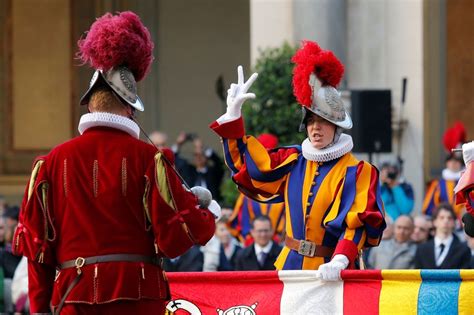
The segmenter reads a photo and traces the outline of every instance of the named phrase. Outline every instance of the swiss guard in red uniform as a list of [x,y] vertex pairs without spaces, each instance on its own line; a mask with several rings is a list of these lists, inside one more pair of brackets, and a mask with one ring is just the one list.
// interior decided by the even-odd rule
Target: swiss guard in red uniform
[[462,175],[454,190],[455,195],[457,204],[464,204],[466,208],[466,213],[463,215],[462,220],[464,224],[465,233],[474,238],[474,141],[470,142],[462,145],[463,157],[466,168],[465,172]]
[[213,235],[219,207],[202,189],[196,195],[184,188],[172,167],[173,154],[166,150],[161,151],[139,139],[139,127],[133,119],[136,110],[143,111],[144,107],[137,95],[136,81],[143,79],[151,66],[153,45],[148,31],[133,12],[124,12],[115,16],[107,14],[95,21],[86,37],[79,41],[81,59],[96,69],[89,88],[80,103],[88,106],[89,112],[81,117],[78,129],[81,135],[56,147],[47,155],[36,159],[21,209],[20,222],[15,233],[14,252],[28,257],[30,313],[81,314],[163,314],[165,302],[169,297],[167,279],[160,265],[161,257],[177,257],[195,244],[204,245]]

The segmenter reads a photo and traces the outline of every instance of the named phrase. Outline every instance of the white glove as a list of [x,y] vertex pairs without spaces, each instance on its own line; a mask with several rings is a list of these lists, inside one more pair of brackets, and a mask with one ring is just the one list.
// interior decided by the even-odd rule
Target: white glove
[[346,269],[349,264],[348,258],[345,255],[339,254],[334,256],[330,262],[325,264],[320,265],[318,271],[318,276],[321,280],[328,281],[336,281],[341,279],[340,274],[342,270]]
[[212,200],[209,205],[208,208],[209,211],[214,215],[216,219],[220,217],[221,215],[221,208],[219,204],[214,200]]
[[209,204],[210,204],[212,199],[212,195],[210,191],[208,189],[201,186],[195,186],[191,188],[191,192],[198,198],[198,203],[201,208],[208,208]]
[[247,93],[247,92],[253,83],[258,77],[258,73],[253,73],[248,80],[244,83],[244,77],[243,70],[242,66],[238,66],[238,84],[232,83],[230,86],[227,96],[227,108],[226,113],[217,120],[218,123],[221,124],[228,121],[234,120],[241,117],[241,109],[243,104],[246,100],[255,98],[255,93]]
[[463,158],[466,165],[467,166],[470,162],[474,161],[474,141],[472,141],[462,145],[463,154]]

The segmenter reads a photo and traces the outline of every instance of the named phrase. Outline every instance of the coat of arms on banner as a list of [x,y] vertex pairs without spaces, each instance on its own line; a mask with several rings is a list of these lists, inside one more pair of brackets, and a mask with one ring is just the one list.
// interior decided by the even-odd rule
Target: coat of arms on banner
[[[183,299],[179,299],[175,300],[172,300],[167,304],[166,309],[166,315],[181,314],[181,313],[185,314],[196,315],[202,315],[202,313],[198,306],[191,302]],[[249,306],[245,305],[241,305],[233,306],[225,310],[217,308],[216,311],[218,315],[237,315],[235,314],[244,315],[257,315],[255,310],[258,304],[256,301],[255,303]]]

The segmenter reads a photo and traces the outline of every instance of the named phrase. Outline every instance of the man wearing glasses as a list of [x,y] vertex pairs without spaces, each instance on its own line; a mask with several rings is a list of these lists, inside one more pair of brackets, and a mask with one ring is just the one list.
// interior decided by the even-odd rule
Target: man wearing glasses
[[254,243],[240,252],[236,260],[236,270],[275,270],[274,263],[281,250],[280,246],[272,241],[273,231],[270,218],[267,216],[258,216],[252,223],[251,234],[254,240]]

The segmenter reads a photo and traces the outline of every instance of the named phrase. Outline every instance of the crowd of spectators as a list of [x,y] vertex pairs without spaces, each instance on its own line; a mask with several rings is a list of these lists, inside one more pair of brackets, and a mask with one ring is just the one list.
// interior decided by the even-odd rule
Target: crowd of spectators
[[[387,226],[379,246],[363,253],[364,269],[465,269],[474,268],[474,240],[466,235],[463,231],[459,212],[454,209],[453,200],[446,200],[438,199],[428,214],[415,210],[414,192],[412,186],[401,178],[400,169],[395,163],[383,163],[380,167],[381,196],[385,206]],[[193,249],[200,257],[199,270],[205,271],[236,270],[274,270],[273,263],[282,247],[284,238],[282,231],[276,232],[271,220],[271,213],[257,216],[247,222],[251,229],[250,233],[243,236],[235,234],[235,209],[222,209],[229,215],[224,215],[218,222],[215,237],[204,247],[200,248],[200,253]],[[452,167],[453,161],[460,161],[451,157],[446,160],[447,167]],[[194,268],[180,271],[196,271],[195,265]],[[238,203],[235,208],[242,211]],[[425,199],[433,198],[427,194]],[[241,221],[242,226],[246,223]]]

